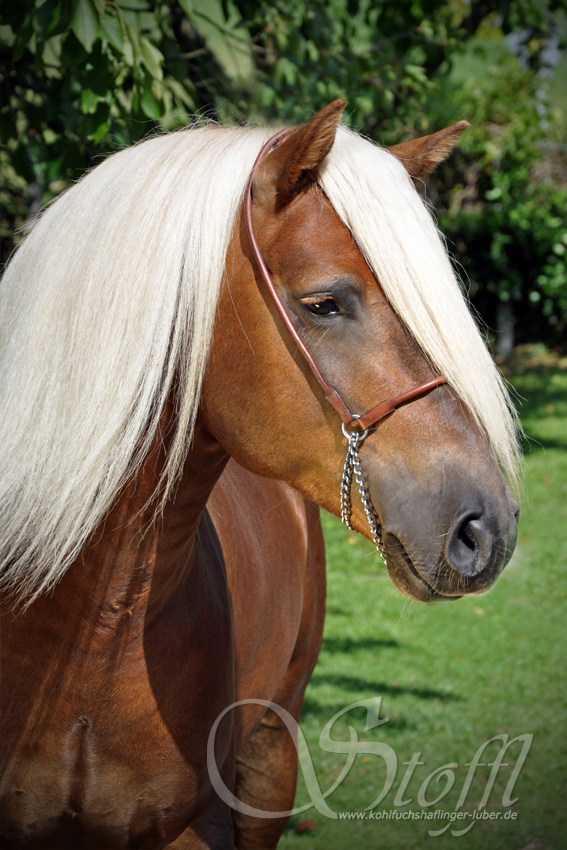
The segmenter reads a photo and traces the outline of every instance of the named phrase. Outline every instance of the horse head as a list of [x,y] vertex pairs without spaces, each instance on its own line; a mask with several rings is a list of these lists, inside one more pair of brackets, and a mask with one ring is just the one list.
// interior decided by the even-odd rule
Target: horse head
[[[514,548],[519,508],[511,495],[497,458],[513,473],[515,445],[506,394],[463,299],[435,229],[408,175],[419,179],[445,157],[467,122],[462,122],[436,134],[383,151],[339,127],[344,102],[338,100],[286,136],[259,164],[252,183],[252,219],[259,250],[285,311],[283,318],[266,287],[241,213],[230,244],[213,343],[202,398],[202,413],[208,428],[225,450],[244,466],[264,476],[280,478],[332,513],[341,514],[340,485],[347,446],[342,422],[284,324],[287,319],[328,383],[354,414],[364,414],[379,403],[444,374],[448,381],[375,422],[359,448],[365,484],[381,529],[383,551],[392,581],[405,595],[424,601],[487,591],[506,564]],[[353,493],[351,527],[370,537],[362,499]],[[344,164],[351,156],[355,159],[345,174]],[[363,174],[375,164],[378,174]]]

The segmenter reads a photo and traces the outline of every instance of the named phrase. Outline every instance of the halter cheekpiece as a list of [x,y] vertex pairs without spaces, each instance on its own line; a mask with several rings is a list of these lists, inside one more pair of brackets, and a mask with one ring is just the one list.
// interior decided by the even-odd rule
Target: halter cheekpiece
[[378,515],[372,503],[362,470],[359,454],[359,449],[374,425],[399,407],[424,396],[437,387],[447,383],[445,376],[439,376],[400,395],[381,402],[362,415],[353,414],[342,399],[337,390],[326,382],[311,355],[301,339],[289,317],[274,284],[260,250],[254,231],[252,211],[252,183],[258,167],[268,154],[292,133],[294,129],[286,128],[270,138],[260,151],[249,177],[245,198],[245,221],[253,254],[263,279],[287,330],[322,388],[326,398],[341,419],[343,433],[348,441],[348,445],[341,484],[341,519],[346,527],[353,530],[350,522],[352,511],[351,497],[352,479],[356,479],[363,506],[375,545],[382,558],[386,560]]

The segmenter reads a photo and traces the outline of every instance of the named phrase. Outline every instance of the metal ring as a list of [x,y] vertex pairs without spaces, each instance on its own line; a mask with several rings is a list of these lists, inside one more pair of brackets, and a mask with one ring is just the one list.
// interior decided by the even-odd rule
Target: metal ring
[[[349,440],[354,432],[348,432],[346,429],[347,426],[342,422],[342,427],[343,435]],[[358,436],[358,441],[364,440],[368,435],[371,429],[369,428],[361,432]],[[355,421],[361,417],[358,415],[352,414],[353,420]]]

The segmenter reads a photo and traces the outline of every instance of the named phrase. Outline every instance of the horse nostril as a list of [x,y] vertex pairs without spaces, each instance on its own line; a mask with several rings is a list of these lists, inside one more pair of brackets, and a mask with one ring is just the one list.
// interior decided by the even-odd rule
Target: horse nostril
[[457,535],[460,542],[466,547],[473,553],[478,554],[478,544],[476,539],[469,529],[469,524],[467,523],[466,525],[460,528]]
[[487,544],[489,544],[490,532],[483,521],[483,517],[470,513],[458,519],[449,535],[446,551],[446,558],[451,567],[457,572],[465,576],[473,576],[483,568],[483,562],[482,553],[487,551]]

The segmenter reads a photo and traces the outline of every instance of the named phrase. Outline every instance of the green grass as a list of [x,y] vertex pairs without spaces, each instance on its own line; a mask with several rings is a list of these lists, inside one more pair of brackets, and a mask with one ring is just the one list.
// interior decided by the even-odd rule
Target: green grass
[[[306,696],[302,723],[323,792],[329,788],[345,763],[346,756],[320,751],[318,734],[334,714],[351,703],[379,695],[382,699],[381,715],[390,721],[365,733],[365,710],[356,708],[338,722],[331,735],[335,740],[348,741],[347,723],[356,728],[360,740],[386,742],[397,753],[398,771],[394,786],[376,810],[394,810],[393,799],[407,763],[415,751],[422,754],[406,793],[414,802],[398,810],[424,811],[416,801],[420,785],[431,772],[449,763],[456,763],[454,788],[430,810],[454,811],[471,759],[482,744],[496,734],[534,734],[533,743],[514,789],[516,820],[479,821],[462,837],[451,836],[451,828],[440,837],[429,837],[428,830],[441,828],[449,821],[401,820],[332,821],[313,809],[292,818],[279,845],[285,850],[322,850],[454,848],[469,850],[517,850],[538,839],[537,848],[567,849],[566,762],[567,698],[566,679],[567,559],[567,369],[543,367],[516,373],[511,379],[523,399],[522,420],[530,441],[526,452],[527,480],[516,554],[492,591],[485,596],[430,606],[411,603],[394,590],[379,559],[366,542],[347,532],[334,517],[323,517],[328,555],[328,611],[322,653]],[[349,776],[327,800],[335,812],[360,812],[376,798],[385,781],[384,763],[378,755],[358,755]],[[517,743],[508,752],[486,809],[504,814],[502,795],[520,749]],[[478,768],[463,810],[477,809],[491,767]],[[296,805],[309,801],[305,785],[300,777]],[[426,797],[433,799],[444,789],[444,782],[431,784]],[[297,825],[311,819],[316,827],[298,834]],[[491,762],[499,750],[494,744],[483,761]],[[471,821],[460,821],[452,829],[465,828]]]

